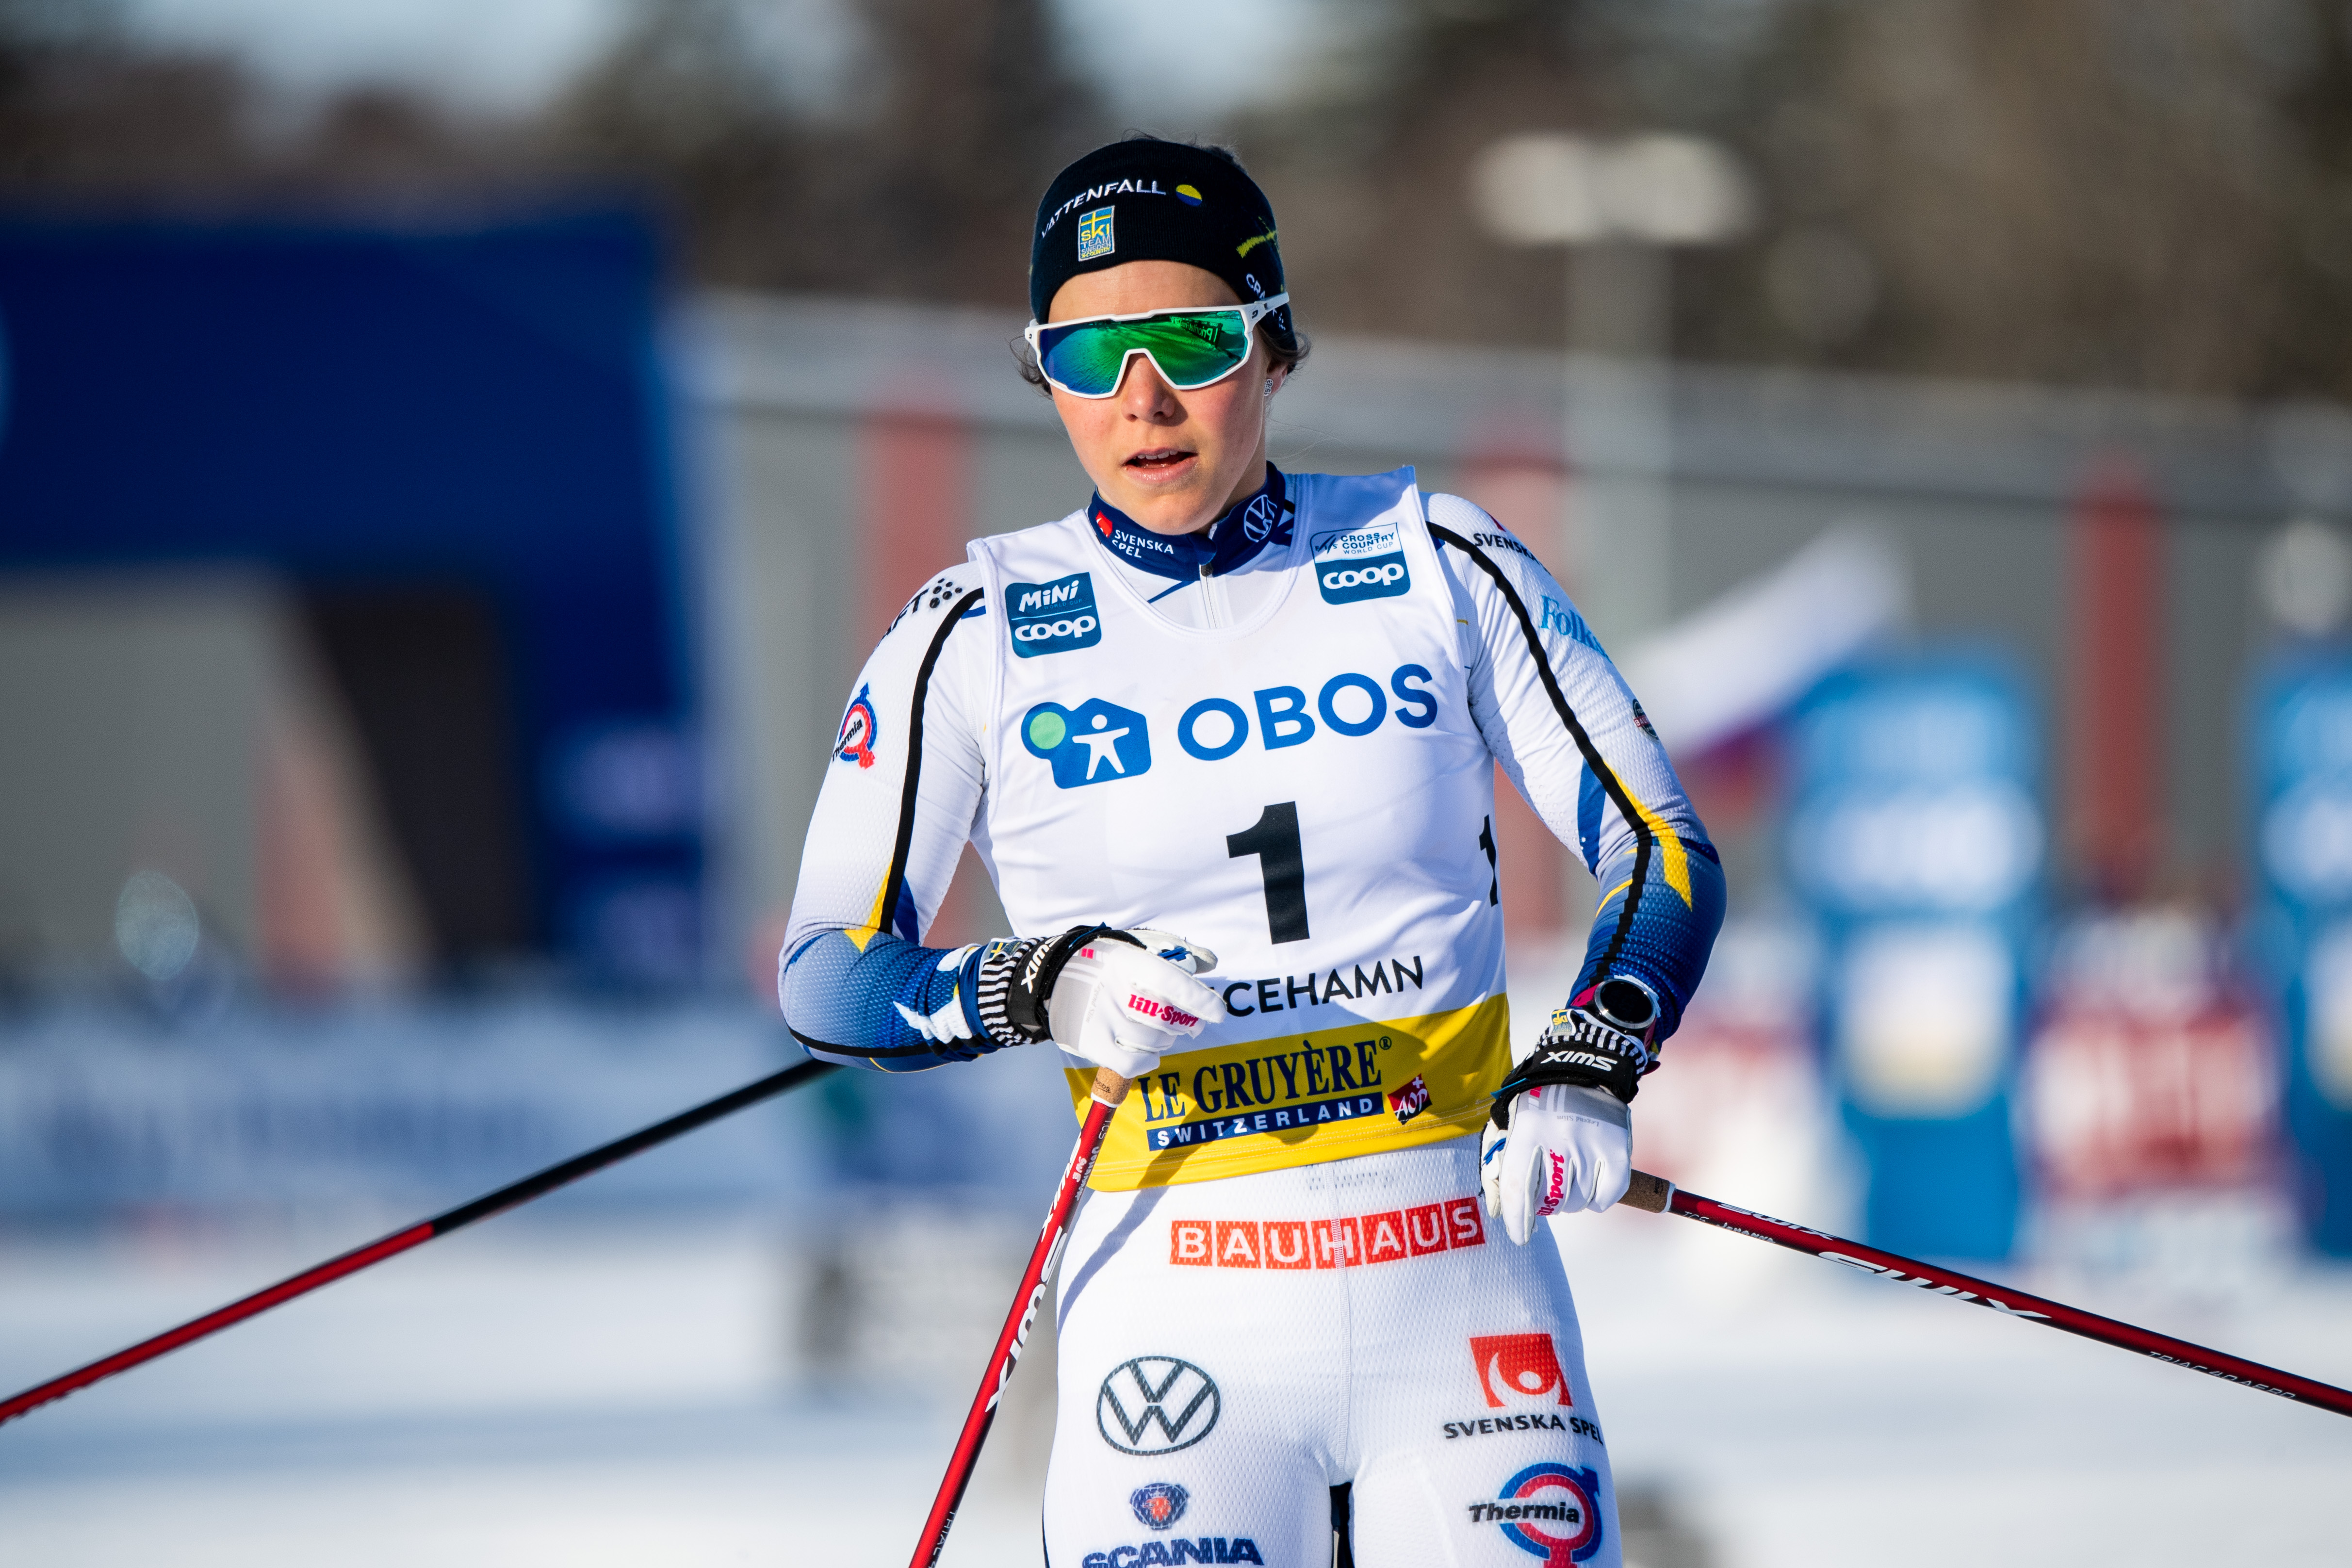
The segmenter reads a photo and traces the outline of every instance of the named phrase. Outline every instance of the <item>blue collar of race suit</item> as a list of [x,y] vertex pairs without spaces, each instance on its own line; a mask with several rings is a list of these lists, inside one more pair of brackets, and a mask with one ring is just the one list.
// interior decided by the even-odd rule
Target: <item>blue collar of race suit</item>
[[1222,575],[1241,568],[1270,544],[1288,544],[1291,535],[1291,518],[1283,475],[1269,463],[1265,483],[1202,531],[1183,535],[1164,535],[1146,530],[1096,495],[1090,500],[1087,514],[1103,545],[1131,565],[1149,574],[1181,582]]

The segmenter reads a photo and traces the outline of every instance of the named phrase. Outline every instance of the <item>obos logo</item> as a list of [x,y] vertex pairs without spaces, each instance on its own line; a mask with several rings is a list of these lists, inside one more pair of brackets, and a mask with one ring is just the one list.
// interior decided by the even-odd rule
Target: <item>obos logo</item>
[[1477,1501],[1468,1505],[1472,1524],[1498,1523],[1506,1539],[1519,1549],[1559,1568],[1587,1561],[1600,1551],[1603,1534],[1597,1501],[1600,1485],[1595,1470],[1541,1461],[1522,1469],[1501,1486],[1498,1502]]
[[1190,1447],[1211,1434],[1222,1411],[1218,1387],[1202,1369],[1181,1359],[1156,1354],[1132,1358],[1113,1370],[1101,1384],[1097,1400],[1097,1427],[1106,1443],[1118,1451],[1133,1455],[1160,1455]]
[[1139,775],[1149,771],[1151,761],[1146,718],[1142,713],[1097,699],[1071,710],[1048,701],[1032,708],[1023,721],[1022,738],[1028,752],[1050,763],[1056,787],[1066,789]]
[[1081,572],[1044,584],[1013,582],[1007,585],[1006,602],[1014,653],[1024,658],[1094,646],[1101,641],[1100,625],[1088,573]]
[[1382,521],[1345,532],[1317,534],[1311,540],[1317,580],[1323,598],[1333,605],[1398,595],[1409,591],[1410,582],[1400,525]]

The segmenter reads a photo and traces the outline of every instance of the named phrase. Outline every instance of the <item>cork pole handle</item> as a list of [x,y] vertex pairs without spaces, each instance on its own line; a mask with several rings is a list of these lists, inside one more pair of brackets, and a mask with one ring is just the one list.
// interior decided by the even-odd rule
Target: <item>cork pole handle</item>
[[1097,1069],[1090,1093],[1092,1100],[1107,1106],[1116,1108],[1122,1104],[1131,1087],[1131,1080],[1121,1077],[1105,1066]]
[[1675,1192],[1673,1182],[1636,1169],[1632,1173],[1626,1193],[1620,1202],[1647,1212],[1662,1214],[1667,1212]]

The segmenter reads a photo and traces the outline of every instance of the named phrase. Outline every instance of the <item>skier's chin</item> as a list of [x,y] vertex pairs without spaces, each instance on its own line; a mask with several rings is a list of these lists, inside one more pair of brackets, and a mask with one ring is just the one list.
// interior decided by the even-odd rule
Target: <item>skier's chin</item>
[[1122,496],[1114,498],[1114,503],[1139,523],[1154,531],[1178,533],[1194,531],[1208,521],[1213,498],[1206,494],[1212,477],[1204,461],[1198,453],[1186,453],[1175,458],[1122,464],[1118,471]]

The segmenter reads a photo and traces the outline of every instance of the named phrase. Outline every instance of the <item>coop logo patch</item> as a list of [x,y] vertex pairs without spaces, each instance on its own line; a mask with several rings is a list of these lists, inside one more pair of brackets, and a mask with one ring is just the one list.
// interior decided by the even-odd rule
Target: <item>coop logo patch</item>
[[1022,739],[1029,752],[1051,764],[1055,786],[1064,790],[1138,776],[1149,771],[1151,762],[1146,718],[1142,713],[1096,698],[1071,709],[1047,701],[1032,708],[1023,721]]
[[1138,1520],[1153,1531],[1165,1531],[1182,1519],[1190,1496],[1182,1486],[1166,1482],[1153,1482],[1139,1489],[1130,1495],[1130,1505]]
[[1114,221],[1116,206],[1105,206],[1081,214],[1077,225],[1077,259],[1083,263],[1115,252]]
[[872,766],[875,760],[874,749],[877,739],[877,722],[868,686],[863,686],[845,713],[837,736],[835,750],[835,760],[856,763],[861,769]]
[[1347,531],[1315,534],[1310,540],[1318,584],[1323,597],[1328,603],[1341,604],[1402,595],[1411,587],[1401,526],[1393,521],[1373,523]]
[[1014,654],[1024,658],[1090,647],[1101,642],[1101,629],[1089,573],[1080,572],[1044,584],[1013,582],[1006,585],[1005,603]]
[[1538,1332],[1470,1338],[1469,1344],[1488,1407],[1496,1409],[1534,1402],[1547,1405],[1573,1405],[1551,1335]]
[[1190,1362],[1168,1356],[1148,1355],[1129,1359],[1104,1379],[1097,1396],[1097,1429],[1108,1445],[1123,1453],[1150,1456],[1174,1452],[1195,1445],[1212,1433],[1222,1412],[1218,1387],[1206,1373]]
[[1467,1505],[1472,1525],[1499,1524],[1505,1538],[1519,1549],[1559,1568],[1586,1561],[1598,1552],[1603,1541],[1598,1504],[1599,1479],[1594,1469],[1541,1461],[1523,1468],[1504,1483],[1495,1502],[1476,1500]]

